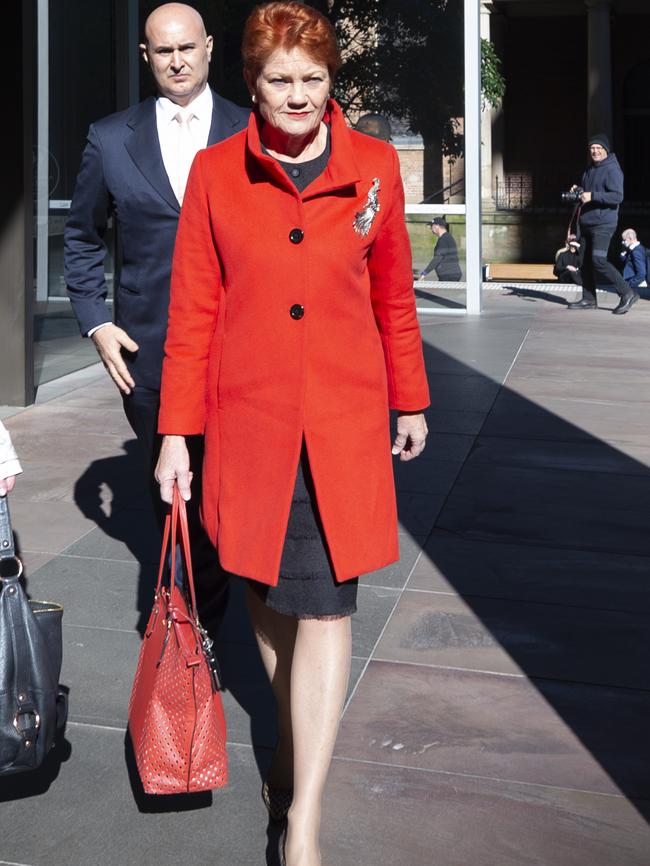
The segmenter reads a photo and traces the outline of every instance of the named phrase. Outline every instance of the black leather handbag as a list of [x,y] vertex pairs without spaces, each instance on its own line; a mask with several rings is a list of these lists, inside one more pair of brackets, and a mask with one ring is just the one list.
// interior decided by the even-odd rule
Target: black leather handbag
[[54,743],[58,731],[63,731],[67,717],[67,695],[58,682],[62,660],[62,606],[54,603],[29,600],[21,584],[22,564],[15,554],[7,497],[0,496],[0,776],[35,769],[41,765]]

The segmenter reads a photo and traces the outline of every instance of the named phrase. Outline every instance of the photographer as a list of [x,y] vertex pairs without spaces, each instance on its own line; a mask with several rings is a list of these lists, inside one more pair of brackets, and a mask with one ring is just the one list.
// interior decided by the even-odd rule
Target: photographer
[[616,156],[610,152],[610,144],[607,135],[599,134],[591,137],[589,144],[591,163],[584,172],[580,187],[574,185],[571,190],[579,193],[579,231],[581,242],[584,246],[584,260],[582,269],[583,295],[581,300],[567,305],[570,310],[596,309],[597,305],[596,282],[611,282],[621,298],[613,313],[619,315],[627,313],[639,296],[625,281],[620,273],[607,259],[609,245],[617,225],[619,206],[623,200],[623,174]]

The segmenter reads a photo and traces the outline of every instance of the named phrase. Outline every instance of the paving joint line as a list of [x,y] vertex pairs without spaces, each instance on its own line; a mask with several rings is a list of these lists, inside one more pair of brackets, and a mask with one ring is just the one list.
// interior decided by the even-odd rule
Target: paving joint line
[[580,553],[599,554],[607,554],[619,556],[640,558],[646,560],[650,558],[649,553],[622,552],[618,549],[599,547],[588,547],[583,544],[574,546],[557,542],[552,544],[539,539],[529,540],[524,538],[513,540],[506,536],[495,538],[466,538],[462,531],[443,526],[434,525],[427,539],[427,543],[434,532],[444,533],[460,541],[484,544],[500,544],[514,547],[537,548],[555,551],[572,551]]
[[602,607],[597,607],[567,602],[559,602],[534,599],[527,599],[511,596],[488,595],[470,592],[466,593],[424,589],[408,587],[407,591],[418,593],[458,598],[462,600],[469,599],[481,599],[491,601],[527,604],[556,608],[560,607],[570,609],[608,613],[632,614],[638,616],[650,617],[650,610],[627,609]]
[[[624,800],[629,803],[631,799],[621,792],[617,793],[606,792],[526,781],[514,779],[507,779],[495,776],[486,776],[478,774],[463,773],[424,767],[417,767],[396,762],[388,762],[372,761],[368,759],[356,758],[340,755],[334,755],[332,760],[348,763],[356,763],[371,766],[376,766],[391,769],[398,769],[426,774],[494,782],[507,785],[520,785],[532,788],[538,788],[555,791],[563,791]],[[640,801],[643,798],[632,798]]]
[[402,588],[397,590],[398,594],[378,637],[374,644],[351,692],[344,705],[341,717],[344,716],[363,678],[376,649],[384,634],[402,598],[409,580],[423,552],[423,545],[421,545],[417,556],[407,576]]
[[556,683],[562,685],[601,689],[605,689],[629,692],[645,695],[650,693],[650,687],[632,686],[575,679],[569,679],[535,674],[503,672],[431,663],[391,659],[377,657],[369,660],[383,663],[420,668],[427,668],[437,670],[445,670],[472,673],[495,677],[503,677],[526,680],[534,686],[538,682]]
[[[117,726],[94,723],[70,720],[68,720],[66,724],[73,727],[89,728],[114,732],[119,733],[126,733],[128,730],[128,724],[126,723],[122,726]],[[274,747],[258,744],[230,740],[226,740],[226,746],[233,748],[246,748],[254,750],[259,749],[265,749],[270,752],[274,752]],[[5,862],[0,860],[0,866]]]

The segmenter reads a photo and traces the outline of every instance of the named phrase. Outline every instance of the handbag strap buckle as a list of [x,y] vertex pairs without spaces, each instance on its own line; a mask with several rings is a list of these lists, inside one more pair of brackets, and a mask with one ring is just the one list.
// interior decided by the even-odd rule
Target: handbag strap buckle
[[22,575],[24,570],[22,561],[16,555],[9,555],[11,556],[4,557],[0,556],[0,581],[5,580],[14,580],[19,579]]
[[[35,709],[26,707],[21,707],[15,714],[13,721],[13,725],[15,729],[21,736],[24,740],[29,741],[33,738],[36,732],[40,729],[41,723],[40,715]],[[27,719],[31,720],[28,723]]]

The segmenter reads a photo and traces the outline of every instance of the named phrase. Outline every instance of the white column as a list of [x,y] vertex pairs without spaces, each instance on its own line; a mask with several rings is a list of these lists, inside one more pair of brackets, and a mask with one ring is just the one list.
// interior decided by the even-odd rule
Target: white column
[[611,0],[585,0],[588,12],[588,135],[603,131],[611,138],[613,129],[612,116],[612,81],[611,58],[611,25],[610,20]]
[[466,268],[467,290],[466,306],[468,314],[480,314],[482,304],[482,261],[481,238],[481,64],[480,41],[480,8],[476,0],[464,0],[464,34],[465,132],[465,180],[466,202]]
[[[483,202],[489,205],[492,201],[493,192],[492,187],[492,110],[488,105],[481,113],[481,180],[481,195]],[[491,36],[490,31],[491,4],[486,1],[481,3],[480,12],[480,37],[489,41]]]

